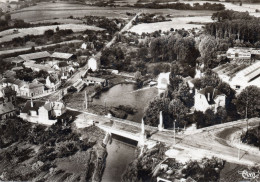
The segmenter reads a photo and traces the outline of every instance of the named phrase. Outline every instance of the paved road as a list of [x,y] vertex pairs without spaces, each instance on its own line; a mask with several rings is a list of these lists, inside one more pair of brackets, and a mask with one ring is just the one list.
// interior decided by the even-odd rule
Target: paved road
[[[246,122],[242,121],[231,123],[222,125],[226,127],[219,126],[206,128],[202,132],[190,135],[186,135],[182,133],[176,133],[176,140],[174,143],[174,132],[167,130],[160,132],[154,127],[145,126],[146,130],[152,135],[149,139],[156,141],[162,142],[167,144],[173,146],[183,149],[188,152],[191,156],[199,153],[206,157],[210,157],[215,156],[231,162],[246,165],[252,165],[256,163],[260,164],[260,152],[259,154],[248,152],[244,150],[240,150],[240,155],[238,161],[238,148],[229,145],[227,140],[228,136],[222,138],[217,136],[220,132],[231,131],[233,127],[235,132],[239,128],[244,129],[246,126]],[[98,121],[100,125],[127,132],[131,132],[135,135],[141,132],[140,124],[130,124],[127,122],[124,123],[124,120],[118,119],[111,119],[107,117],[94,114],[86,112],[81,112],[85,115],[81,121],[81,126],[88,126],[94,121]],[[249,123],[256,126],[260,123],[260,119],[252,119]]]

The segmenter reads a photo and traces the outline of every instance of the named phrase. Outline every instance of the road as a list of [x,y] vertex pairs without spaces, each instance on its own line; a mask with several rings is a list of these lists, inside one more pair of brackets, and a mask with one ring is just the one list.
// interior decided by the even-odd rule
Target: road
[[[148,140],[154,141],[161,142],[178,148],[183,150],[191,156],[191,159],[199,155],[205,157],[210,157],[214,156],[228,161],[234,163],[245,165],[254,165],[255,163],[260,164],[260,152],[257,153],[243,150],[241,148],[239,158],[238,160],[238,148],[230,145],[229,136],[234,132],[245,129],[247,126],[246,122],[242,120],[233,122],[222,124],[211,127],[205,128],[198,133],[190,134],[189,135],[182,133],[176,133],[176,140],[174,143],[174,132],[170,130],[159,131],[154,127],[145,126],[146,131],[152,135]],[[83,127],[86,127],[92,125],[93,121],[97,121],[98,126],[110,128],[114,130],[118,130],[130,134],[132,132],[133,138],[140,135],[141,130],[140,123],[136,123],[130,124],[126,121],[120,119],[112,118],[112,119],[107,117],[81,111],[78,111],[84,114],[80,117],[82,118],[75,122]],[[252,126],[258,126],[260,122],[259,118],[255,119],[251,119],[248,123]]]
[[[41,46],[37,46],[36,45],[35,50],[41,50],[43,48],[52,47],[56,45],[62,45],[72,43],[81,43],[84,41],[80,40],[72,40],[70,41],[66,41],[54,44],[52,44]],[[31,47],[27,47],[29,48],[21,48],[8,50],[4,50],[0,51],[0,56],[2,55],[6,55],[15,53],[20,52],[27,51],[31,49]]]
[[[88,68],[88,67],[87,63],[85,66],[78,70],[77,74],[76,72],[70,79],[69,78],[65,84],[66,87],[68,87],[72,85],[74,83],[79,79],[81,78],[81,76],[85,75],[86,72]],[[131,19],[120,31],[119,33],[121,33],[130,29],[132,25],[132,23],[136,18],[138,16],[142,13],[141,12],[137,14],[136,15],[136,16]],[[104,47],[103,49],[109,48],[109,47],[115,43],[116,39],[116,34]],[[93,57],[98,60],[99,60],[101,56],[101,51],[100,51]]]

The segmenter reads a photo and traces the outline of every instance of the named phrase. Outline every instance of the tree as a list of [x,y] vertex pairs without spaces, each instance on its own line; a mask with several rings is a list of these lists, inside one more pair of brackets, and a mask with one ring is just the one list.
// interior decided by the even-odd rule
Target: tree
[[11,20],[11,16],[8,12],[8,14],[5,14],[5,19],[6,21],[10,21]]
[[44,33],[45,36],[50,37],[54,35],[54,31],[50,29],[48,31],[47,29]]
[[150,102],[148,106],[145,110],[144,119],[145,123],[152,126],[156,126],[157,127],[159,123],[159,115],[160,111],[162,111],[164,119],[165,124],[169,123],[168,122],[167,116],[168,112],[168,108],[170,101],[170,99],[166,98],[162,98],[156,97],[155,99]]
[[217,44],[216,39],[212,36],[206,36],[204,37],[203,37],[199,45],[199,52],[200,52],[202,59],[203,57],[205,67],[209,67],[210,59],[212,59],[215,55],[216,50],[217,46]]
[[183,103],[180,99],[173,99],[169,104],[169,115],[170,113],[173,117],[175,121],[176,119],[177,123],[177,127],[182,127],[186,125],[186,121],[185,123],[184,119],[186,115],[189,111],[189,110]]
[[260,115],[260,90],[258,87],[254,86],[248,86],[250,87],[246,87],[238,96],[235,103],[237,108],[237,110],[241,117],[246,118],[259,117]]
[[145,47],[143,47],[139,49],[137,54],[139,58],[144,59],[145,59],[148,54],[148,49]]

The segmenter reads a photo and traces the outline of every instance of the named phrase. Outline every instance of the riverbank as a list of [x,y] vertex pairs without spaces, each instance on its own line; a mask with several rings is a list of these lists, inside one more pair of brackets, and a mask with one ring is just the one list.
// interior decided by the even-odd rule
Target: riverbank
[[215,158],[207,159],[209,158],[204,158],[198,161],[193,160],[188,162],[184,163],[179,162],[177,158],[176,159],[172,158],[167,158],[165,152],[170,148],[162,144],[158,144],[152,148],[144,147],[138,148],[138,152],[135,158],[128,167],[124,173],[122,177],[122,181],[129,181],[130,178],[133,181],[155,181],[160,178],[165,179],[170,181],[177,180],[185,180],[206,181],[218,181],[220,177],[220,173],[224,166],[225,162],[221,159]]
[[5,120],[0,123],[0,164],[0,180],[7,181],[89,181],[101,181],[102,176],[105,165],[106,155],[107,157],[106,149],[102,144],[102,140],[104,137],[104,132],[95,126],[79,130],[74,130],[76,129],[73,124],[66,122],[62,124],[60,123],[47,127],[43,125],[29,123],[18,118],[12,118],[14,119]]

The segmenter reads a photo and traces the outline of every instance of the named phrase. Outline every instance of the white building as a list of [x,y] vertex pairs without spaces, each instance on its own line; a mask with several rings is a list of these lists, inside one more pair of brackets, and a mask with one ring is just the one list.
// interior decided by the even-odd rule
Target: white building
[[54,124],[57,120],[56,117],[60,116],[64,113],[66,112],[66,108],[64,104],[61,102],[52,102],[46,101],[48,102],[40,101],[34,101],[30,100],[32,101],[27,101],[21,112],[19,116],[20,117],[24,119],[30,121],[28,122],[39,123],[49,125],[50,125]]
[[214,73],[215,71],[221,79],[226,82],[238,93],[242,91],[245,87],[250,86],[255,86],[260,87],[260,61],[259,61],[249,66],[244,64],[239,65],[230,63],[224,64],[220,66],[213,69]]
[[232,48],[229,48],[227,52],[226,51],[227,57],[227,58],[232,59],[243,59],[248,60],[252,58],[260,55],[260,50],[258,49],[243,47],[236,47]]
[[216,112],[218,107],[225,107],[226,101],[226,95],[222,93],[218,90],[212,87],[207,87],[195,93],[194,100],[194,108],[195,110],[204,112],[208,109],[211,109]]
[[81,45],[81,49],[85,50],[86,48],[87,50],[87,45],[88,44],[84,43]]
[[158,89],[166,90],[168,85],[170,84],[170,72],[166,72],[168,73],[160,73],[158,77],[157,82],[158,84],[157,85]]
[[97,71],[99,69],[99,65],[97,60],[94,58],[90,58],[88,61],[88,69],[91,69],[93,71]]

